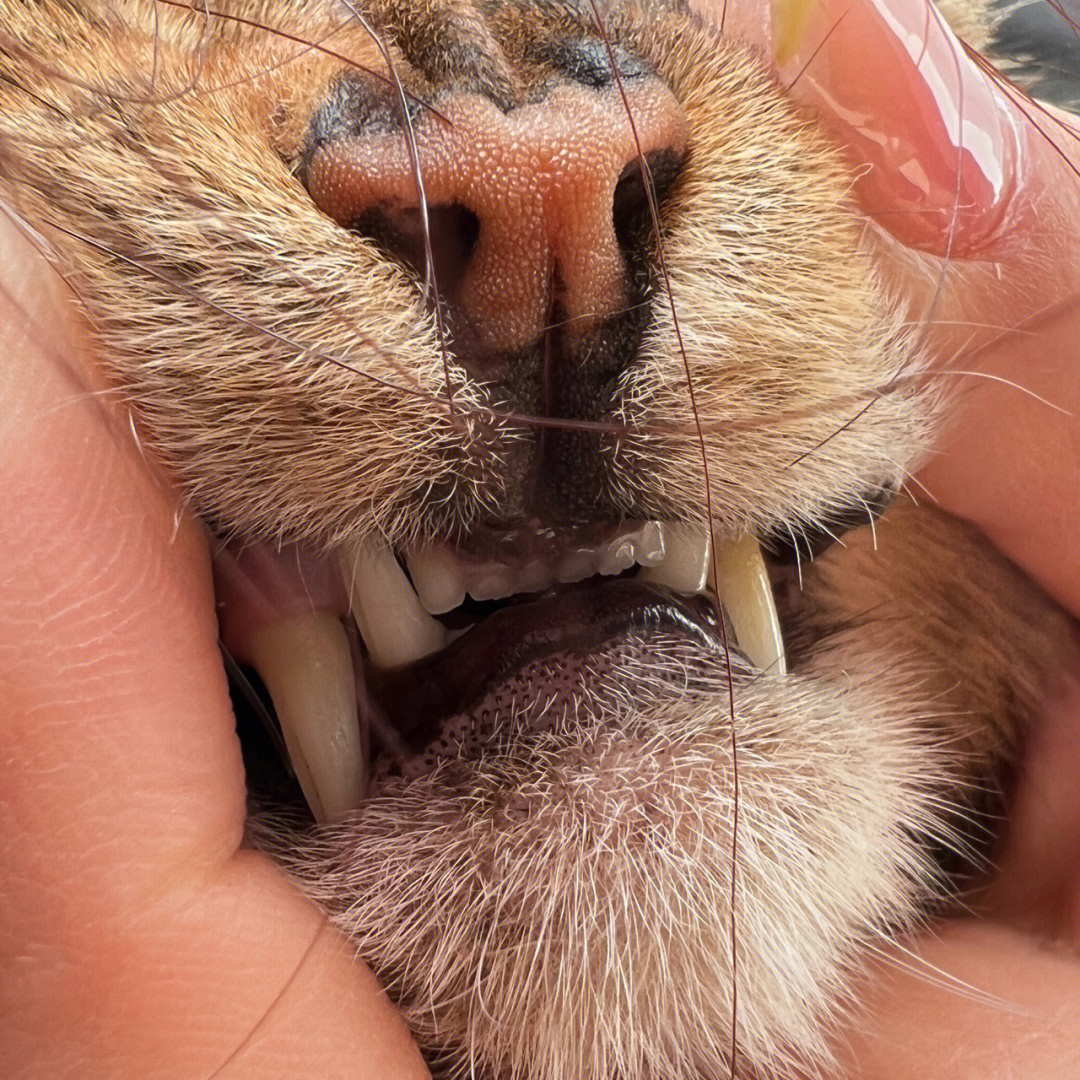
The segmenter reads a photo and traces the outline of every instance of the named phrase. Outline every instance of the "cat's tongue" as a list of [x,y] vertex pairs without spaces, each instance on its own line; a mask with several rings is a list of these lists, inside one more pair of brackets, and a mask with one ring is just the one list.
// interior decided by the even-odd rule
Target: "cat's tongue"
[[[382,539],[367,540],[330,559],[293,546],[274,551],[264,545],[216,546],[214,561],[222,641],[232,658],[255,667],[273,700],[290,761],[317,821],[337,821],[360,803],[371,775],[370,739],[373,733],[384,758],[408,776],[421,775],[445,758],[484,753],[506,721],[542,697],[556,713],[570,715],[591,697],[604,650],[636,648],[646,664],[650,638],[659,632],[691,638],[706,652],[720,648],[724,634],[715,617],[721,603],[734,641],[754,669],[784,674],[784,651],[767,572],[756,540],[748,537],[714,546],[705,525],[643,523],[616,527],[539,531],[529,537],[487,537],[478,551],[447,548],[408,558],[412,578]],[[526,572],[531,588],[517,592]],[[498,545],[498,561],[487,549]]]

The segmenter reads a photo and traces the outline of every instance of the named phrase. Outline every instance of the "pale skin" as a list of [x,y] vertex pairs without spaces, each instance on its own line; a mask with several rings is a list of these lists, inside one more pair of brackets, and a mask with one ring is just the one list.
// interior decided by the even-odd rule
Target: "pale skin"
[[[88,335],[64,283],[12,221],[0,217],[0,486],[0,702],[0,879],[4,884],[0,914],[0,1057],[11,1077],[364,1077],[409,1080],[427,1075],[409,1034],[369,972],[317,912],[260,857],[240,849],[245,781],[219,657],[207,552],[202,532],[144,461],[109,397],[87,395],[95,365]],[[1015,117],[1021,148],[1004,166],[1016,179],[1007,195],[975,208],[960,232],[951,214],[938,215],[939,229],[892,230],[930,255],[911,255],[883,240],[883,264],[918,311],[933,310],[927,341],[945,367],[998,375],[1051,402],[1056,409],[1004,383],[970,378],[953,406],[954,427],[919,480],[944,507],[968,517],[1072,611],[1080,615],[1080,299],[1080,180],[1023,116]],[[876,966],[864,999],[870,1012],[837,1042],[849,1076],[887,1080],[937,1074],[962,1080],[1004,1075],[1072,1077],[1080,1073],[1075,1017],[1080,1014],[1080,796],[1080,692],[1064,690],[1029,746],[1008,841],[978,916],[939,925],[912,945],[916,956],[1001,1002],[996,1005],[927,979],[923,964]],[[860,1],[816,56],[833,102],[879,103],[884,126],[893,104],[884,73],[915,80],[874,26],[876,10]],[[727,26],[764,45],[775,35],[761,0],[729,0]],[[920,263],[946,252],[996,259],[1003,270],[992,282],[967,258],[954,258],[955,288],[938,291]],[[873,187],[855,193],[883,224],[907,195],[879,160]],[[786,62],[797,74],[822,36],[810,25]],[[811,107],[826,108],[813,80],[801,77],[795,88]],[[864,151],[857,135],[840,131],[857,162]],[[1062,136],[1058,144],[1080,164],[1080,145]],[[836,17],[829,2],[817,14],[826,29]]]

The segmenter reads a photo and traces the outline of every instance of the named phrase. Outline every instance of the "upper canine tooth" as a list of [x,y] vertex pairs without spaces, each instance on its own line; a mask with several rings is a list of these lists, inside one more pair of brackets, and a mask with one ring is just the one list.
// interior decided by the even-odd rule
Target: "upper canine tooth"
[[717,545],[715,556],[717,596],[732,625],[738,646],[756,668],[768,673],[786,674],[786,659],[773,592],[758,541],[749,534],[736,541]]
[[645,567],[638,575],[639,580],[666,586],[684,594],[700,593],[705,587],[708,573],[711,530],[707,522],[690,523],[667,523],[664,527],[664,539],[665,555],[660,563]]
[[386,542],[380,538],[368,538],[357,543],[345,544],[341,553],[343,578],[349,591],[351,608],[373,664],[387,668],[407,664],[444,648],[447,635],[445,628],[426,611]]
[[338,617],[321,611],[268,623],[252,630],[246,649],[274,704],[291,761],[305,797],[318,822],[335,822],[356,807],[363,796],[367,778],[366,737],[359,729],[355,678],[348,637]]
[[442,614],[458,607],[464,600],[466,591],[465,580],[458,557],[448,545],[440,545],[429,549],[419,550],[406,554],[406,560],[415,590],[423,606],[431,614]]

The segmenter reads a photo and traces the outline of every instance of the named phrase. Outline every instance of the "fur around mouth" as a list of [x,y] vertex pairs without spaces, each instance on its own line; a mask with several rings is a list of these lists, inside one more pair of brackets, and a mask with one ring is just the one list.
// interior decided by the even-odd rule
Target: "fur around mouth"
[[[740,666],[782,676],[786,663],[771,583],[757,540],[749,536],[715,543],[707,523],[642,521],[552,528],[537,522],[476,533],[456,544],[444,542],[396,554],[383,539],[370,537],[339,549],[335,567],[318,566],[322,579],[338,578],[319,595],[305,566],[264,548],[218,552],[219,592],[230,598],[223,606],[223,637],[230,651],[256,665],[273,699],[291,764],[317,820],[337,820],[359,806],[371,784],[389,776],[420,777],[450,760],[491,753],[521,732],[523,715],[530,732],[595,704],[598,671],[614,648],[646,650],[657,633],[686,640],[687,647],[714,658],[729,644],[738,650]],[[297,593],[289,618],[278,603],[273,620],[236,602],[238,577],[262,594]]]

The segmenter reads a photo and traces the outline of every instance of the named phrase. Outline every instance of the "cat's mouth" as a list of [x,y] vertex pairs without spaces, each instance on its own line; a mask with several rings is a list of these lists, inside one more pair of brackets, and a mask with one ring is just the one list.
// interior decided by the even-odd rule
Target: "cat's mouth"
[[[731,645],[739,667],[783,675],[787,664],[768,572],[757,540],[749,536],[714,543],[706,523],[639,522],[551,528],[535,522],[473,534],[464,544],[439,543],[397,553],[380,537],[345,546],[337,555],[345,602],[328,599],[332,610],[271,619],[229,617],[228,606],[236,588],[218,573],[225,600],[223,623],[227,644],[257,668],[272,695],[293,768],[317,819],[340,819],[388,776],[421,777],[448,761],[491,753],[516,735],[596,707],[597,686],[610,686],[606,668],[632,650],[647,661],[651,640],[679,638],[704,657],[723,657]],[[244,579],[261,589],[281,589],[283,560],[275,559],[270,574],[245,552]],[[301,581],[301,587],[313,603],[311,581]]]

